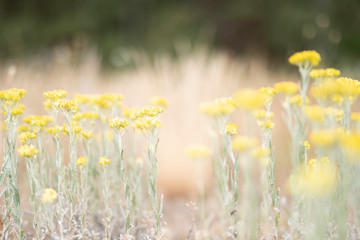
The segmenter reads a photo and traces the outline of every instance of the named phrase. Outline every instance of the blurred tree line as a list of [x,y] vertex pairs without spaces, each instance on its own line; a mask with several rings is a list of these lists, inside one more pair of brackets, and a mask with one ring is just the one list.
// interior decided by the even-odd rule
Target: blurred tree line
[[174,46],[180,42],[187,42],[199,44],[204,43],[212,47],[226,49],[235,54],[239,54],[251,51],[264,53],[264,56],[275,58],[289,54],[294,51],[305,49],[315,49],[321,52],[326,52],[328,58],[335,60],[338,56],[357,57],[360,53],[360,0],[354,0],[243,0],[105,0],[0,0],[0,58],[21,57],[41,52],[62,44],[68,44],[76,47],[84,42],[96,47],[101,55],[105,64],[122,65],[116,59],[116,55],[122,49],[133,48],[143,50],[151,54],[161,51],[174,51]]

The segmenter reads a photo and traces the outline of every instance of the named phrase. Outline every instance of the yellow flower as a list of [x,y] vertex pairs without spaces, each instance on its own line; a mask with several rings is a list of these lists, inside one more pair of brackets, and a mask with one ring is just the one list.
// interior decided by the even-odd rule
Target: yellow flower
[[311,120],[313,120],[322,123],[324,122],[326,111],[326,109],[323,109],[321,106],[317,105],[309,105],[304,107],[304,112],[307,117]]
[[273,97],[274,96],[278,93],[278,90],[274,88],[270,87],[262,87],[261,89],[260,87],[260,92],[264,93],[265,95]]
[[124,128],[129,125],[129,121],[128,121],[124,119],[122,119],[118,117],[114,118],[109,120],[109,126],[112,128],[121,129],[119,128]]
[[227,134],[233,135],[237,134],[238,125],[230,122],[225,126],[225,130]]
[[98,163],[101,165],[106,165],[110,163],[111,161],[112,160],[105,158],[107,157],[100,157],[100,159]]
[[353,133],[344,134],[341,139],[341,144],[342,146],[349,155],[351,157],[357,159],[360,155],[360,134],[355,132],[351,132]]
[[41,115],[43,116],[37,115],[29,115],[23,119],[23,121],[33,126],[36,126],[43,127],[48,123],[54,121],[54,118],[50,116],[46,115]]
[[101,109],[109,109],[113,107],[118,105],[118,104],[124,97],[124,96],[120,94],[104,93],[106,94],[99,95],[92,98],[92,102],[98,107]]
[[258,159],[264,158],[268,158],[270,154],[271,153],[269,148],[257,147],[252,153],[252,155],[256,158],[260,158]]
[[218,98],[211,102],[202,103],[199,107],[200,111],[207,115],[214,116],[218,116],[232,114],[230,113],[234,112],[235,108],[237,105],[236,101],[233,98],[229,97],[225,97],[223,98]]
[[254,117],[258,120],[265,119],[272,119],[274,115],[272,112],[269,112],[263,109],[258,109],[253,112]]
[[88,139],[92,138],[93,134],[93,132],[91,131],[86,131],[85,133],[85,131],[81,133],[84,138]]
[[81,166],[86,164],[87,160],[87,158],[85,157],[81,157],[77,159],[75,163],[77,166]]
[[339,129],[316,129],[312,130],[309,137],[311,142],[315,145],[325,147],[329,147],[335,144],[339,140],[342,135],[342,130],[338,128]]
[[25,124],[20,126],[17,128],[18,133],[19,132],[25,132],[30,131],[30,127],[28,125]]
[[351,119],[355,121],[360,122],[360,112],[355,112],[351,113]]
[[261,121],[259,122],[259,126],[267,129],[273,129],[275,125],[276,124],[268,120],[266,121]]
[[313,66],[317,66],[321,60],[321,57],[319,53],[313,50],[308,50],[304,51],[298,52],[289,57],[289,63],[296,65],[300,67],[305,66],[309,64]]
[[88,119],[97,119],[99,117],[99,113],[95,112],[77,112],[76,114],[72,116],[72,120],[76,121],[80,121],[79,120],[87,118]]
[[[293,105],[301,106],[302,104],[302,99],[300,95],[298,94],[297,94],[293,96],[289,99],[289,103]],[[310,101],[307,96],[305,101],[307,105]]]
[[188,157],[193,158],[206,158],[210,156],[211,155],[211,151],[208,147],[204,145],[199,144],[197,145],[193,145],[189,146],[185,149],[185,153]]
[[144,116],[144,112],[140,109],[137,107],[127,108],[129,107],[123,107],[122,111],[122,115],[125,117],[127,117],[132,120],[133,120],[139,117],[143,117]]
[[160,128],[161,126],[160,120],[158,118],[154,117],[144,117],[140,118],[137,118],[134,122],[132,126],[133,126],[133,128],[143,131],[151,131],[157,128]]
[[53,127],[46,128],[46,131],[52,134],[52,135],[56,135],[61,131],[63,130],[63,127],[61,127],[57,125]]
[[11,114],[14,115],[18,115],[23,114],[25,107],[24,105],[20,104],[18,104],[16,108],[12,108],[11,110]]
[[266,99],[266,95],[263,93],[257,90],[253,89],[242,89],[237,91],[234,95],[234,99],[235,99],[239,106],[247,110],[250,110],[262,107],[264,106]]
[[303,143],[303,147],[304,145],[305,149],[309,150],[307,149],[310,149],[310,145],[308,141],[304,141]]
[[79,109],[80,108],[76,105],[74,100],[66,100],[60,99],[55,102],[54,102],[53,106],[65,112],[74,113],[76,113]]
[[328,161],[323,161],[320,163],[315,159],[309,160],[309,166],[305,166],[301,167],[299,171],[290,177],[289,181],[290,189],[293,194],[299,194],[308,198],[324,196],[334,191],[337,185],[338,175],[337,169],[335,165]]
[[74,100],[76,103],[77,104],[83,104],[88,103],[89,105],[92,101],[93,97],[92,95],[80,94],[75,94],[74,96]]
[[23,145],[17,150],[20,156],[25,157],[31,157],[38,153],[40,151],[36,149],[34,145]]
[[44,92],[44,97],[49,100],[54,102],[55,101],[59,100],[59,99],[67,96],[68,95],[67,91],[63,90],[54,90],[52,91]]
[[23,132],[18,135],[18,136],[20,140],[21,144],[25,144],[26,143],[28,139],[32,139],[36,138],[36,134],[32,132]]
[[341,77],[336,79],[327,79],[323,81],[318,85],[314,85],[311,89],[312,94],[317,98],[332,100],[333,102],[337,102],[341,104],[343,100],[347,100],[351,102],[360,94],[360,82],[354,79]]
[[282,81],[284,82],[279,82],[274,85],[275,89],[276,89],[280,92],[282,92],[286,94],[287,95],[291,95],[297,92],[298,92],[298,85],[296,83],[289,81]]
[[165,107],[166,107],[168,106],[168,102],[164,97],[160,96],[157,96],[150,98],[150,103],[154,105]]
[[145,116],[154,117],[163,112],[164,112],[164,109],[158,106],[147,106],[140,109],[140,113],[142,113],[139,115]]
[[51,203],[57,199],[57,193],[54,189],[50,188],[46,188],[45,187],[44,192],[42,195],[42,202],[45,203]]
[[[83,129],[79,126],[74,123],[76,122],[72,122],[71,125],[71,131],[76,134],[81,132],[82,130]],[[67,126],[64,125],[62,128],[62,130],[65,134],[69,135],[69,132]]]
[[26,90],[22,89],[17,89],[13,88],[13,89],[4,90],[0,91],[0,100],[5,103],[8,107],[12,107],[16,103],[26,94]]
[[340,71],[336,69],[332,68],[328,68],[324,69],[313,69],[309,74],[310,77],[315,79],[320,78],[331,78],[336,77],[340,75]]
[[247,150],[248,149],[254,147],[257,143],[258,142],[256,138],[251,138],[244,136],[237,136],[233,139],[232,143],[232,147],[234,151],[238,151],[238,152]]

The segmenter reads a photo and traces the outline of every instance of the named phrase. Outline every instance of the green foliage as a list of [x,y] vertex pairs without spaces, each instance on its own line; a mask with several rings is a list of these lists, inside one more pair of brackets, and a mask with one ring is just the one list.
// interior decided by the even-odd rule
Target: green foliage
[[75,49],[84,43],[96,46],[103,58],[105,64],[117,65],[113,58],[118,49],[134,48],[144,50],[151,54],[160,51],[172,51],[177,42],[185,40],[228,49],[233,52],[238,53],[253,49],[269,53],[273,56],[282,56],[301,49],[316,49],[329,54],[328,59],[335,58],[339,50],[344,55],[356,57],[360,52],[360,33],[357,25],[360,21],[360,2],[351,0],[337,1],[314,1],[306,0],[302,1],[276,0],[272,1],[258,0],[229,0],[225,1],[211,0],[184,1],[144,0],[63,0],[59,1],[33,0],[24,1],[18,0],[1,0],[0,5],[0,53],[2,57],[11,57],[22,56],[38,52],[60,44],[70,44]]

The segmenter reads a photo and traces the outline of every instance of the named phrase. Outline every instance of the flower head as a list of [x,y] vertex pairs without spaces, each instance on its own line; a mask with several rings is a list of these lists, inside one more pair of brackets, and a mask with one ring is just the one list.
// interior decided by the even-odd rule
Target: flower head
[[308,50],[304,51],[298,52],[289,57],[289,63],[299,66],[299,67],[308,65],[317,66],[321,60],[321,57],[319,53],[313,50]]
[[285,93],[287,95],[291,95],[296,93],[297,91],[298,93],[298,84],[294,83],[296,82],[286,81],[282,81],[284,82],[279,82],[274,85],[275,89],[279,92]]
[[133,126],[133,128],[137,129],[143,132],[149,131],[153,131],[153,130],[161,127],[161,124],[159,119],[155,117],[140,117],[142,118],[137,118],[134,122],[132,126]]
[[24,132],[20,133],[18,137],[19,137],[21,144],[25,144],[26,143],[28,139],[32,139],[36,138],[36,134],[32,132]]
[[112,160],[105,158],[107,157],[100,157],[100,159],[98,163],[101,165],[106,165],[110,163],[111,161]]
[[8,107],[12,107],[14,105],[26,94],[26,90],[22,89],[17,89],[13,88],[13,89],[4,90],[0,91],[0,101],[4,102]]
[[55,136],[64,129],[63,128],[63,127],[57,125],[52,127],[46,128],[46,131],[50,133]]
[[127,127],[129,125],[129,121],[128,121],[124,119],[122,119],[118,117],[114,118],[109,120],[109,126],[112,128],[119,129],[117,130],[122,129],[123,129]]
[[89,139],[93,137],[93,132],[91,131],[84,131],[81,133],[84,138]]
[[237,134],[238,125],[230,122],[226,124],[225,129],[226,133],[232,135],[233,135]]
[[313,69],[309,74],[310,77],[315,79],[330,78],[336,77],[340,75],[340,71],[336,69],[332,68],[327,68],[325,69]]
[[247,150],[254,147],[257,143],[259,141],[255,138],[251,138],[244,136],[236,136],[233,140],[232,142],[232,146],[233,150],[238,152]]
[[36,149],[34,145],[22,145],[18,150],[19,155],[23,157],[30,157],[28,158],[32,157],[40,151]]
[[239,106],[247,110],[251,110],[259,108],[264,106],[266,99],[266,95],[258,90],[254,89],[242,89],[235,92],[234,97]]
[[167,100],[164,97],[160,96],[157,96],[150,98],[150,102],[151,104],[163,107],[167,107],[169,105]]
[[63,90],[54,90],[52,91],[44,92],[44,97],[49,100],[53,102],[54,102],[60,99],[61,98],[66,97],[68,95],[67,91]]
[[50,188],[45,188],[43,193],[42,196],[42,202],[45,203],[51,203],[57,199],[57,193],[54,189]]
[[50,116],[46,115],[29,115],[23,119],[23,121],[33,126],[39,127],[43,127],[48,123],[54,121],[54,118]]
[[12,108],[11,110],[11,114],[14,115],[20,115],[24,113],[25,107],[23,104],[19,104],[15,107],[17,108]]
[[76,104],[74,100],[67,100],[59,99],[52,105],[55,107],[65,112],[71,113],[74,114],[79,110],[79,108]]
[[199,144],[197,145],[192,145],[188,146],[185,150],[185,153],[188,157],[197,159],[200,158],[205,158],[210,156],[211,155],[211,151],[208,147],[204,145]]
[[86,164],[87,160],[87,158],[85,157],[82,157],[78,158],[75,162],[76,165],[78,166],[82,166]]
[[225,97],[223,98],[218,98],[211,102],[202,103],[199,107],[200,111],[207,115],[213,116],[217,116],[228,115],[232,113],[237,105],[236,101],[233,98],[229,97]]

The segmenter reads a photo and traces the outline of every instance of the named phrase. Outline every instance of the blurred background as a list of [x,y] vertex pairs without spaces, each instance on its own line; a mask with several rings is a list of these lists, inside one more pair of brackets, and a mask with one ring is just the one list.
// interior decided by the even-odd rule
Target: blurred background
[[230,55],[259,54],[269,60],[284,63],[289,55],[295,51],[306,49],[315,49],[326,56],[326,60],[331,63],[359,61],[360,47],[360,0],[301,0],[226,0],[222,1],[214,0],[94,0],[65,0],[57,1],[37,0],[0,0],[0,52],[1,60],[21,58],[41,54],[49,55],[49,50],[63,46],[70,46],[74,54],[83,47],[95,48],[100,57],[102,66],[113,68],[129,67],[133,64],[125,53],[130,49],[135,49],[146,53],[150,56],[164,52],[176,57],[178,44],[205,45],[213,49],[226,50]]

